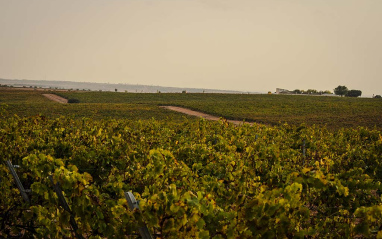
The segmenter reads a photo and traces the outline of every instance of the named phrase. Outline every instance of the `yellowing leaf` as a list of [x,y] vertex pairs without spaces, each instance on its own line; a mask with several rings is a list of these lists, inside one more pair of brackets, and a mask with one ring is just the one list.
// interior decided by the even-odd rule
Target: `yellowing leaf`
[[305,174],[310,171],[312,170],[309,168],[303,168],[302,170],[303,174]]

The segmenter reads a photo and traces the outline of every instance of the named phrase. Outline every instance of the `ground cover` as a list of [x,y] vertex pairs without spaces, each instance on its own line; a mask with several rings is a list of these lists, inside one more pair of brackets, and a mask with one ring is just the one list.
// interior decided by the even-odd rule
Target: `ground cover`
[[188,116],[179,113],[173,112],[160,108],[153,104],[125,103],[96,103],[66,104],[61,104],[50,100],[42,95],[44,94],[51,93],[57,93],[52,91],[24,90],[20,90],[0,88],[0,104],[6,104],[8,115],[13,115],[15,114],[21,117],[28,116],[42,115],[49,118],[53,118],[63,116],[69,116],[73,118],[79,118],[86,117],[94,119],[106,119],[110,118],[119,119],[145,120],[154,118],[159,119],[165,119],[177,121],[182,121]]
[[[223,121],[218,122],[186,120],[182,122],[149,120],[101,119],[60,117],[52,118],[33,116],[24,118],[11,116],[4,108],[0,113],[0,193],[0,237],[18,236],[44,238],[47,234],[52,238],[75,237],[69,218],[73,217],[78,226],[77,234],[87,238],[137,238],[138,228],[145,224],[152,234],[159,238],[306,238],[324,238],[381,237],[382,206],[381,195],[382,167],[380,159],[382,152],[382,136],[380,131],[361,128],[332,131],[320,128],[283,125],[272,127],[257,124],[237,126]],[[22,167],[16,168],[26,189],[31,187],[30,204],[24,202],[5,163],[6,159]],[[72,213],[67,212],[61,207],[49,177],[53,176],[53,182],[60,184]],[[129,211],[124,195],[125,191],[131,191],[140,202],[141,211]]]
[[[382,155],[382,134],[378,124],[380,111],[380,101],[373,99],[352,99],[320,97],[186,94],[139,94],[107,92],[74,93],[70,91],[61,95],[80,100],[79,104],[62,104],[51,101],[40,94],[48,92],[2,90],[0,96],[0,219],[0,237],[24,236],[41,238],[49,235],[53,238],[74,237],[75,233],[69,222],[71,215],[78,224],[77,233],[87,238],[137,238],[139,226],[146,225],[152,234],[159,238],[215,238],[306,237],[317,238],[382,237],[380,225],[382,218],[382,167],[380,159]],[[253,115],[253,108],[261,112],[260,119],[273,126],[258,124],[233,125],[223,120],[216,122],[191,118],[157,107],[168,104],[177,105],[222,115]],[[6,159],[21,166],[17,170],[25,187],[32,189],[29,203],[24,202],[5,163]],[[48,176],[52,176],[55,183],[59,183],[71,209],[72,215],[61,207]],[[141,211],[129,211],[124,194],[130,190],[140,202]],[[309,126],[309,120],[322,119],[324,115],[333,121],[334,130],[320,127]],[[273,120],[282,115],[291,118],[287,125]],[[318,119],[304,111],[313,107],[310,112],[321,113]],[[307,124],[300,126],[298,119]]]
[[130,93],[108,92],[62,92],[61,95],[67,98],[75,98],[84,103],[125,103],[155,105],[169,105],[180,106],[210,114],[228,119],[262,123],[273,125],[285,123],[296,125],[300,124],[326,126],[332,129],[338,129],[342,127],[348,128],[361,126],[372,128],[382,129],[382,99],[358,98],[332,97],[317,96],[285,95],[258,95],[236,94],[155,94]]

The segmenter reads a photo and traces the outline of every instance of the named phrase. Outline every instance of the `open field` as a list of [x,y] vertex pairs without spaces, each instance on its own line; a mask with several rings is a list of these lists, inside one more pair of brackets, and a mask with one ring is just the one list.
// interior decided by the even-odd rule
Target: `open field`
[[53,118],[63,116],[69,116],[75,118],[81,118],[85,117],[95,119],[106,119],[110,118],[117,119],[121,119],[142,120],[154,118],[161,119],[168,119],[180,122],[187,118],[192,118],[179,113],[173,112],[160,108],[155,105],[146,104],[122,103],[113,104],[103,103],[95,103],[90,104],[86,103],[76,104],[62,104],[49,100],[41,94],[52,93],[48,91],[39,91],[17,90],[0,88],[0,104],[6,104],[7,111],[9,115],[17,114],[19,116],[33,116],[41,114],[42,115],[49,118]]
[[116,92],[54,92],[67,99],[72,98],[80,100],[80,104],[60,105],[50,101],[40,95],[50,91],[26,91],[0,88],[0,103],[7,103],[9,112],[23,116],[41,114],[48,116],[70,115],[76,117],[108,118],[147,119],[153,118],[160,119],[169,117],[175,120],[182,120],[184,115],[159,108],[156,106],[168,105],[179,106],[232,120],[261,123],[269,125],[276,125],[284,123],[295,125],[303,124],[325,126],[331,129],[350,128],[360,126],[364,127],[382,129],[382,99],[333,97],[277,95],[252,95],[230,94],[169,94],[120,93]]
[[300,125],[300,124],[326,126],[333,129],[338,129],[342,127],[355,127],[359,126],[382,129],[382,99],[357,98],[306,96],[282,95],[253,95],[231,94],[146,94],[103,92],[64,92],[59,95],[61,95],[67,98],[75,98],[84,103],[123,103],[157,105],[169,105],[180,106],[232,120],[242,120],[273,125],[286,122],[289,124]]

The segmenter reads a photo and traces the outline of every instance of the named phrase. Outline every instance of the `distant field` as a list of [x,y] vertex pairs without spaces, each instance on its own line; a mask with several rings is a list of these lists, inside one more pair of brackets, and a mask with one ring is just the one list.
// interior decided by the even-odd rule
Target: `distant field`
[[155,105],[130,103],[120,103],[114,104],[104,103],[60,104],[47,99],[41,94],[48,93],[54,93],[47,91],[37,91],[6,89],[0,87],[0,104],[6,104],[7,112],[11,115],[15,114],[19,116],[32,116],[40,114],[50,118],[58,117],[63,115],[78,118],[85,117],[95,119],[106,119],[110,118],[117,119],[142,120],[155,118],[156,119],[169,119],[177,122],[184,121],[185,118],[191,118],[179,113],[173,112],[160,108]]
[[184,117],[191,118],[178,113],[159,108],[158,105],[169,105],[180,106],[233,120],[244,120],[248,122],[254,122],[275,125],[286,123],[294,125],[299,125],[303,123],[310,125],[326,126],[331,129],[348,128],[362,126],[382,130],[382,99],[307,96],[275,95],[216,94],[192,94],[168,93],[156,94],[108,92],[57,92],[57,94],[69,99],[72,98],[80,100],[80,104],[71,104],[63,105],[48,100],[40,95],[49,91],[18,91],[10,89],[0,89],[0,104],[5,103],[9,105],[8,109],[9,113],[25,116],[40,114],[50,117],[56,117],[62,115],[68,115],[76,117],[87,117],[97,119],[113,118],[118,119],[170,119],[178,121],[182,121]]
[[59,94],[67,98],[75,98],[84,103],[122,103],[156,105],[172,105],[181,106],[230,119],[269,124],[274,125],[287,122],[289,124],[299,125],[303,123],[310,125],[326,126],[329,128],[337,129],[343,127],[354,127],[361,126],[382,129],[382,99],[356,98],[308,96],[278,95],[256,95],[234,94],[155,94],[100,92],[66,92]]

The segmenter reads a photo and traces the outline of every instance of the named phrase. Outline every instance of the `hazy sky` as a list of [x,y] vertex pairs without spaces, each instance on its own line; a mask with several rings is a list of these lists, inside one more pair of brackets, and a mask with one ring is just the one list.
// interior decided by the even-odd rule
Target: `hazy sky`
[[382,0],[102,0],[0,0],[0,78],[19,79],[80,81],[122,83],[251,91],[276,91],[274,88],[332,90],[339,85],[345,85],[350,89],[363,90],[363,95],[382,94]]

